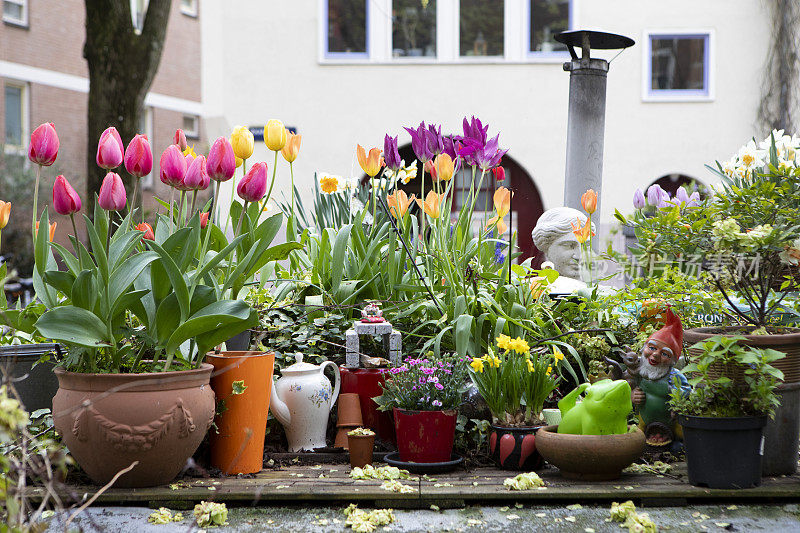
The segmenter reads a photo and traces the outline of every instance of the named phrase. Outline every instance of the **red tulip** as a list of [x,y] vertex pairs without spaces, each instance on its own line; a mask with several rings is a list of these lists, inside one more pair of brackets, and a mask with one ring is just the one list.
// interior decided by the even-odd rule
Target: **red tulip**
[[174,140],[173,144],[177,145],[183,152],[188,146],[185,134],[182,129],[177,129],[174,136]]
[[200,217],[201,228],[206,228],[208,222],[209,216],[209,212],[203,212],[201,213],[199,219]]
[[153,158],[151,148],[146,135],[137,134],[130,142],[126,150],[124,158],[125,169],[131,174],[139,178],[150,174],[153,164]]
[[62,215],[71,215],[81,210],[82,203],[79,196],[63,175],[59,175],[55,180],[52,193],[53,205],[56,212]]
[[182,183],[182,181],[187,170],[187,166],[186,161],[178,146],[173,144],[167,147],[162,154],[160,160],[160,178],[162,182],[172,187],[179,187]]
[[225,137],[219,137],[213,144],[209,152],[206,165],[208,174],[211,179],[220,182],[224,182],[232,178],[234,175],[236,167],[235,154],[229,140]]
[[49,166],[53,164],[57,157],[59,146],[59,140],[53,123],[44,123],[36,128],[31,135],[28,156],[30,161],[36,164],[44,166]]
[[101,186],[98,199],[98,203],[101,208],[110,211],[118,211],[124,209],[127,203],[126,191],[120,176],[113,172],[109,172],[105,177]]
[[504,181],[505,179],[505,172],[504,167],[500,166],[499,166],[492,168],[492,171],[497,182],[498,181]]
[[256,202],[261,200],[264,196],[266,192],[268,171],[267,164],[262,161],[253,165],[244,178],[239,183],[237,187],[237,193],[242,199],[248,202]]
[[96,158],[97,165],[108,170],[116,168],[122,164],[124,153],[124,146],[120,136],[115,127],[111,126],[104,131],[101,135],[98,144],[98,148]]
[[199,155],[194,160],[188,168],[182,182],[182,186],[177,188],[183,190],[204,190],[209,187],[210,179],[206,167],[207,165],[205,156]]
[[142,237],[143,240],[155,240],[153,230],[150,224],[146,223],[140,223],[135,226],[135,229],[144,232],[144,234]]

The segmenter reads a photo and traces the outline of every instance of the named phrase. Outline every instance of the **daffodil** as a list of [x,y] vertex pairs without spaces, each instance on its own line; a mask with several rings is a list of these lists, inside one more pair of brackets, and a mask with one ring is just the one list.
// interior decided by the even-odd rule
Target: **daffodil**
[[549,376],[552,372],[552,366],[548,366],[547,370],[546,371],[546,375],[548,375]]
[[509,350],[512,350],[520,354],[528,353],[530,351],[530,347],[526,341],[519,337],[517,337],[509,342]]
[[482,373],[484,369],[484,363],[482,359],[478,358],[473,358],[470,364],[470,365],[475,372]]
[[499,349],[508,350],[510,349],[509,344],[511,342],[511,338],[507,335],[501,334],[500,336],[496,338],[496,343]]
[[332,175],[323,174],[319,181],[320,187],[323,192],[329,194],[335,193],[339,188],[339,177]]
[[556,346],[554,346],[553,349],[553,354],[556,361],[561,361],[564,359],[564,355],[562,351]]
[[185,150],[183,151],[183,155],[186,156],[188,155],[194,157],[192,158],[196,158],[197,156],[196,152],[194,151],[194,147],[193,145],[191,146],[187,146]]
[[397,176],[400,181],[404,184],[408,184],[412,179],[416,178],[417,174],[417,168],[416,163],[413,163],[407,167],[403,168],[399,170]]
[[493,355],[492,355],[488,357],[488,362],[489,366],[495,368],[499,368],[501,361],[497,356]]
[[532,373],[535,371],[535,368],[530,358],[526,358],[527,367],[529,372]]

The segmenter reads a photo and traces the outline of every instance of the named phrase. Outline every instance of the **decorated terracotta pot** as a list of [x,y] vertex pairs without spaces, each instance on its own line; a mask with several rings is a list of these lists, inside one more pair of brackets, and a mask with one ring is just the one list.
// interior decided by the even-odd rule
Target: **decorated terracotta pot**
[[[340,376],[338,367],[333,362],[327,361],[321,365],[315,365],[303,362],[303,354],[297,354],[295,364],[281,370],[282,377],[275,382],[271,392],[270,410],[284,427],[290,452],[326,447],[325,436],[329,414],[340,391]],[[330,381],[324,374],[324,369],[329,366],[334,369],[335,384],[332,388]]]
[[491,457],[500,468],[508,470],[525,471],[533,471],[543,466],[544,460],[536,449],[536,433],[541,426],[529,427],[508,427],[492,425],[489,437],[489,449]]

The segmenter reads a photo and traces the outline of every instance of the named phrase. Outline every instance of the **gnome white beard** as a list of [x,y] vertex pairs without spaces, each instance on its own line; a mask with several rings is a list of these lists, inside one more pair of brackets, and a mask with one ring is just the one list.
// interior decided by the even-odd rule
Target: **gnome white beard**
[[660,379],[667,375],[671,369],[671,365],[667,363],[663,365],[655,366],[650,364],[646,357],[642,357],[638,371],[640,376],[651,381],[655,381]]

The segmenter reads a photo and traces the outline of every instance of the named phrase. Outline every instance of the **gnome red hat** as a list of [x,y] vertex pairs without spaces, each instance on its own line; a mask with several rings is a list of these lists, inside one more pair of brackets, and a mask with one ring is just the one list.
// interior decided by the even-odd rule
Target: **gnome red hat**
[[665,316],[666,320],[664,326],[652,334],[648,340],[656,340],[662,342],[673,351],[674,357],[674,362],[677,362],[682,352],[683,338],[683,328],[680,318],[668,307]]

